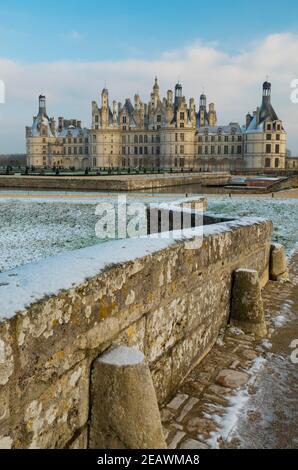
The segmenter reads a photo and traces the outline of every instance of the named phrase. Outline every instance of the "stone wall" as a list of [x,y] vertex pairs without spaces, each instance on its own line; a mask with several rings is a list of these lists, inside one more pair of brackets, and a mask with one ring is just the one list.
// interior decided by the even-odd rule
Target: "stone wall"
[[231,178],[229,173],[213,173],[206,174],[195,173],[191,174],[172,174],[159,175],[105,176],[94,177],[56,176],[0,176],[0,188],[36,189],[65,190],[107,191],[132,191],[146,189],[151,189],[194,184],[203,185],[221,185],[228,184]]
[[113,344],[134,345],[144,352],[150,368],[159,403],[169,399],[189,372],[209,351],[217,340],[219,329],[229,321],[232,274],[237,267],[257,269],[263,284],[267,282],[272,226],[271,222],[256,219],[244,221],[226,222],[206,227],[202,246],[191,251],[185,241],[176,242],[164,249],[118,265],[112,265],[104,271],[80,284],[34,303],[0,324],[0,447],[27,448],[43,448],[86,447],[88,438],[88,422],[90,410],[89,397],[90,376],[94,360]]

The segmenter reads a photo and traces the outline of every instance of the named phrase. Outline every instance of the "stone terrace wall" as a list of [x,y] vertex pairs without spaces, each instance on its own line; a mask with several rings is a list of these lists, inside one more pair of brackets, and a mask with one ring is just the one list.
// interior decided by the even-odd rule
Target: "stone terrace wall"
[[128,175],[117,176],[113,175],[109,176],[92,177],[58,176],[0,176],[0,188],[36,189],[65,190],[100,191],[131,191],[147,189],[152,189],[194,184],[203,185],[221,185],[228,184],[231,179],[230,173],[188,173],[176,175],[175,174],[153,175]]
[[272,223],[257,220],[245,223],[230,222],[207,227],[202,247],[195,250],[186,249],[185,242],[178,242],[163,250],[123,264],[114,266],[79,285],[31,305],[23,312],[0,324],[0,447],[26,448],[31,447],[52,448],[75,447],[86,447],[89,412],[89,389],[90,373],[94,359],[114,343],[119,344],[134,345],[144,352],[150,367],[159,402],[162,403],[172,395],[193,366],[207,354],[216,341],[220,328],[229,321],[232,274],[235,269],[241,267],[257,269],[264,284],[268,278],[268,270]]

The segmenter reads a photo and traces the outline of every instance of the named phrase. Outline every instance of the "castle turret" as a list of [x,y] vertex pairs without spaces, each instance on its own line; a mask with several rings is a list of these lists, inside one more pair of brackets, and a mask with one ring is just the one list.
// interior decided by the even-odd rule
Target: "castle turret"
[[39,94],[39,115],[43,115],[45,116],[47,115],[46,108],[46,99],[45,95],[41,94],[40,96]]

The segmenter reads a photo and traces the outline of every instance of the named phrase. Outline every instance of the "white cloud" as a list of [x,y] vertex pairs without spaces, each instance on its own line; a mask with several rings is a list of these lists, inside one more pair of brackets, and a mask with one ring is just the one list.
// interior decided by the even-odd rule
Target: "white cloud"
[[293,104],[290,99],[291,91],[290,84],[293,79],[298,77],[298,35],[286,33],[270,35],[260,42],[249,45],[246,50],[234,55],[230,55],[222,51],[217,43],[203,43],[198,41],[179,50],[166,51],[157,59],[148,61],[139,59],[120,61],[86,62],[72,61],[32,64],[25,64],[0,58],[0,79],[4,80],[6,85],[6,105],[0,105],[0,153],[8,151],[24,151],[24,126],[31,123],[32,116],[37,110],[37,96],[42,90],[48,97],[47,109],[50,115],[81,118],[87,127],[90,123],[91,100],[99,100],[99,94],[106,81],[110,92],[110,98],[122,101],[128,96],[132,97],[137,90],[144,101],[148,101],[154,77],[158,76],[163,96],[169,87],[173,88],[179,76],[187,97],[193,96],[197,101],[204,85],[209,101],[215,102],[220,123],[226,123],[232,121],[244,122],[246,112],[254,109],[261,103],[261,86],[267,74],[272,83],[272,102],[279,116],[284,120],[288,135],[289,147],[298,155],[298,134],[296,128],[298,113],[298,105]]

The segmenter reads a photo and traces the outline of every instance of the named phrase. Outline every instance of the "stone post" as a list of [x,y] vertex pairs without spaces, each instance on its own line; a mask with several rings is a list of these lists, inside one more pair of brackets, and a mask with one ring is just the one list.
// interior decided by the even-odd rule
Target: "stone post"
[[91,396],[91,414],[89,444],[89,448],[108,449],[159,449],[166,448],[156,396],[149,368],[145,361],[144,355],[136,349],[120,346],[111,349],[96,360],[92,371]]
[[239,269],[234,272],[234,275],[232,293],[231,316],[230,322],[234,326],[241,328],[244,332],[249,334],[253,333],[260,337],[266,336],[267,330],[265,319],[259,277],[257,271],[245,269]]
[[284,246],[280,244],[272,244],[270,252],[270,280],[277,281],[284,279],[288,279],[289,277],[287,266],[285,253]]

